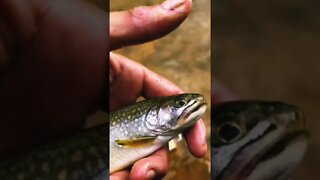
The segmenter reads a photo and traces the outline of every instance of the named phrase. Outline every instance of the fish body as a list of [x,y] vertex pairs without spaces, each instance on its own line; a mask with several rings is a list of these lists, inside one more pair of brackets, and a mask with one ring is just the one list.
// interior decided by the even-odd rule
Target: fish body
[[19,155],[6,158],[0,160],[0,179],[7,180],[91,180],[98,179],[101,175],[108,167],[107,159],[109,153],[107,145],[108,134],[107,125],[104,125],[89,129],[82,133],[73,137],[71,137],[46,145],[42,145],[20,153]]
[[149,155],[166,144],[184,130],[196,122],[205,112],[206,108],[206,104],[203,96],[199,94],[181,94],[173,96],[163,97],[155,99],[150,99],[138,102],[134,104],[110,113],[109,117],[110,125],[110,136],[109,140],[110,152],[110,173],[112,173],[125,168],[140,159]]
[[212,167],[211,171],[214,179],[219,180],[274,180],[287,179],[299,164],[302,159],[307,148],[308,134],[305,128],[305,121],[303,113],[297,107],[281,102],[251,101],[235,101],[214,105],[212,111],[212,136],[213,140],[212,145]]

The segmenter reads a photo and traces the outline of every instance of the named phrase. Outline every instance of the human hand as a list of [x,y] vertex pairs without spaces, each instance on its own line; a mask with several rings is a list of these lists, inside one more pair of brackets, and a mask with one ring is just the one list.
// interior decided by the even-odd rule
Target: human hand
[[[191,12],[191,0],[181,1],[178,0],[178,6],[169,4],[176,2],[171,0],[161,5],[150,7],[140,7],[130,11],[122,12],[112,12],[110,15],[110,49],[113,50],[123,46],[149,41],[160,37],[168,33],[178,26],[186,17]],[[110,111],[136,101],[139,96],[147,98],[177,94],[183,92],[180,88],[166,79],[151,71],[145,67],[123,56],[114,53],[110,53],[110,101],[109,103]],[[111,179],[145,179],[149,179],[153,177],[161,177],[165,175],[168,167],[168,151],[166,147],[159,150],[153,154],[136,162],[129,171],[129,169],[117,172],[110,176]],[[207,148],[205,137],[205,128],[202,120],[200,120],[184,134],[187,142],[188,148],[193,155],[197,157],[201,157],[205,155]]]
[[106,88],[107,80],[106,76],[107,58],[107,17],[105,12],[81,1],[63,0],[2,0],[0,7],[0,111],[1,116],[0,135],[0,154],[4,155],[44,141],[80,131],[83,127],[84,120],[94,109],[105,107]]

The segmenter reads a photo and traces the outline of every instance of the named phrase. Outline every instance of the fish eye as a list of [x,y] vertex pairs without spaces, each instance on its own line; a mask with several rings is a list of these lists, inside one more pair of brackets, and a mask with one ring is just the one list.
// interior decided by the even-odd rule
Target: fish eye
[[241,136],[241,128],[238,126],[234,124],[229,123],[225,123],[219,128],[218,133],[220,138],[223,142],[228,143],[234,142],[234,141],[239,139]]
[[187,104],[186,100],[182,99],[178,100],[176,102],[177,107],[181,107]]
[[181,106],[182,106],[186,104],[187,103],[183,100],[182,100],[177,103]]

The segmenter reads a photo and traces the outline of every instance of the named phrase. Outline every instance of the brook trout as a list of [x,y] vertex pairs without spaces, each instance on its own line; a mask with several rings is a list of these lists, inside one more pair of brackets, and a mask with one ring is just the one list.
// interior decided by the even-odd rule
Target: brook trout
[[182,94],[178,95],[140,101],[130,106],[129,106],[110,113],[109,117],[110,125],[110,136],[109,140],[110,152],[110,173],[123,169],[132,164],[136,161],[151,154],[166,144],[172,139],[184,130],[194,124],[205,112],[206,108],[206,104],[203,96],[198,94]]
[[272,180],[287,179],[302,159],[307,147],[308,134],[305,128],[305,122],[303,114],[297,107],[287,104],[279,102],[245,101],[237,101],[213,105],[212,116],[212,131],[213,135],[212,152],[212,161],[211,172],[214,180]]
[[16,156],[14,156],[4,159],[0,159],[0,179],[3,180],[104,180],[108,177],[105,172],[106,172],[108,167],[107,160],[109,152],[107,145],[108,134],[107,125],[103,125],[88,130],[76,136],[64,139],[48,145],[35,147]]

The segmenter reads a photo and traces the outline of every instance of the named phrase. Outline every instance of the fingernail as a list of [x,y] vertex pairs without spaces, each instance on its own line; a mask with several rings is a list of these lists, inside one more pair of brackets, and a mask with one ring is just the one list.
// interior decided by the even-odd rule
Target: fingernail
[[161,7],[167,10],[173,10],[179,7],[184,4],[184,2],[187,0],[167,0],[161,4]]
[[146,179],[147,178],[148,179],[152,179],[156,177],[156,172],[153,170],[149,170],[147,173]]

